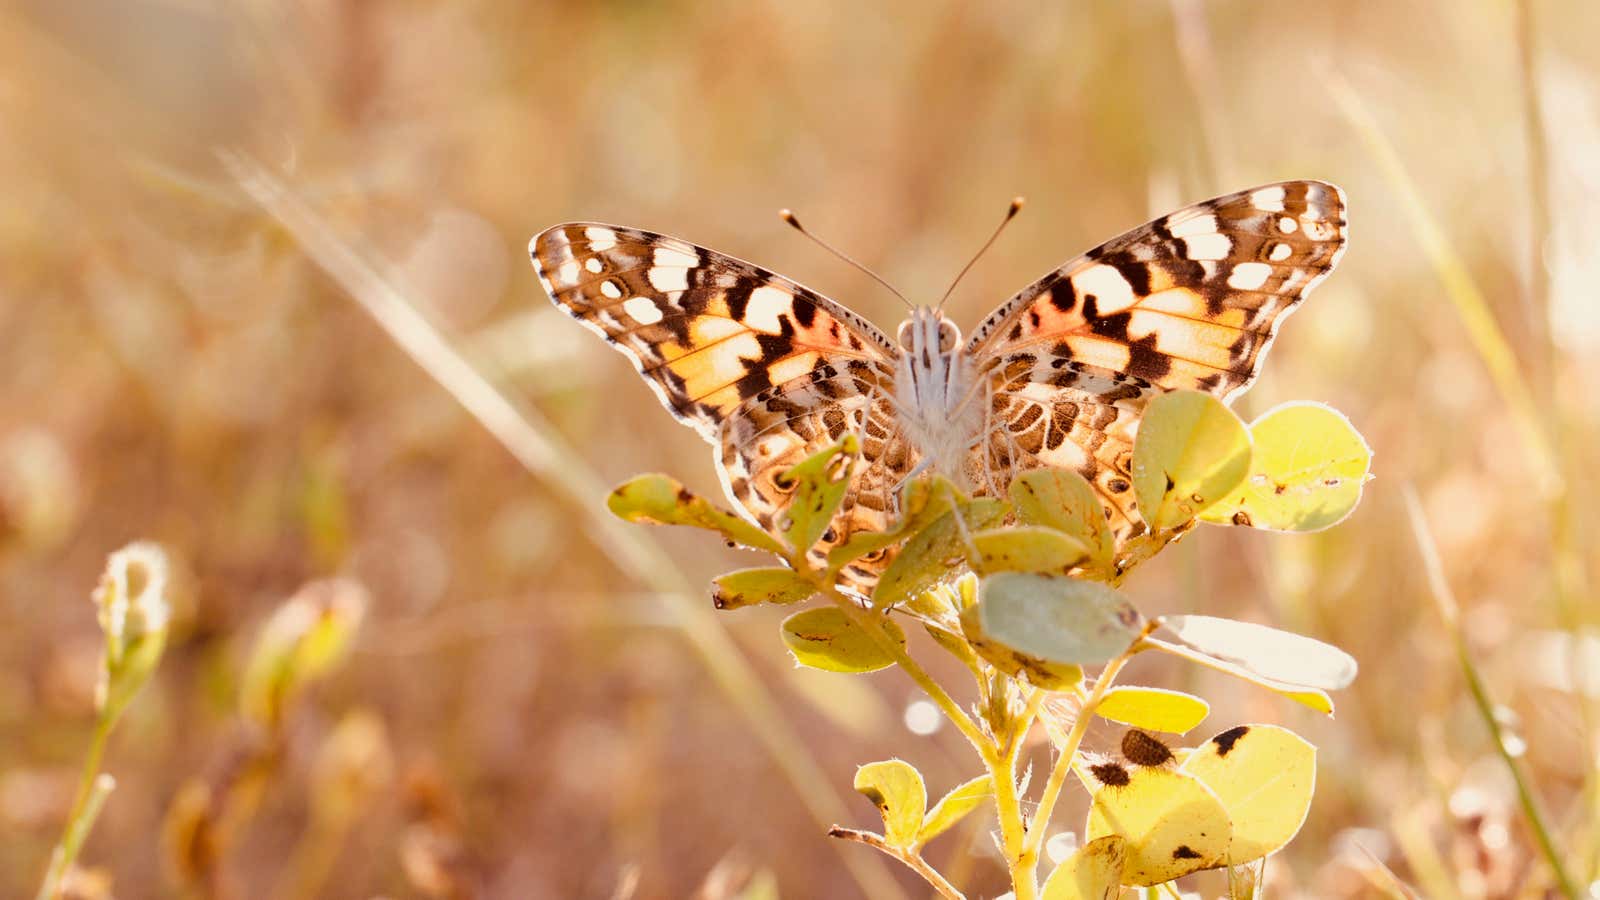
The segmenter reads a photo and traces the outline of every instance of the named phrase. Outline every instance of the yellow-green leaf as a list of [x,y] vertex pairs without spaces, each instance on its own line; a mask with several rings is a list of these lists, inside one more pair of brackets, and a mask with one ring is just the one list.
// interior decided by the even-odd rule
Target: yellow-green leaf
[[1105,506],[1089,483],[1077,472],[1056,468],[1042,468],[1023,473],[1013,479],[1008,493],[1019,520],[1025,524],[1050,527],[1076,538],[1089,548],[1095,565],[1101,569],[1108,569],[1116,549],[1113,535],[1105,517]]
[[1085,844],[1064,860],[1052,871],[1041,890],[1041,900],[1116,900],[1120,893],[1122,874],[1127,863],[1127,841],[1118,834],[1108,834]]
[[[864,631],[852,623],[842,610],[830,605],[798,612],[783,622],[781,633],[785,644],[798,663],[822,670],[847,673],[862,673],[880,670],[894,664],[894,657],[883,649]],[[896,623],[884,617],[882,624],[891,637],[902,645],[905,641],[904,634]]]
[[1086,665],[1106,662],[1124,652],[1142,632],[1143,618],[1121,594],[1104,584],[1067,577],[1005,572],[981,580],[980,601],[974,609],[983,636],[1024,654],[1050,662]]
[[740,569],[713,578],[713,605],[719,609],[734,609],[759,603],[790,604],[807,599],[816,593],[816,588],[789,568],[772,567]]
[[909,848],[916,841],[923,822],[926,808],[926,788],[921,774],[911,765],[901,760],[893,759],[871,763],[858,767],[853,786],[877,806],[885,824],[885,839],[892,847]]
[[948,792],[924,817],[916,838],[916,844],[920,846],[947,830],[994,795],[992,776],[982,775],[969,781]]
[[1117,779],[1103,778],[1093,796],[1085,834],[1091,841],[1113,833],[1127,840],[1127,856],[1121,878],[1123,884],[1146,886],[1162,883],[1187,874],[1225,864],[1232,829],[1226,808],[1206,785],[1191,775],[1164,768],[1122,767],[1109,763]]
[[1211,616],[1184,615],[1167,617],[1162,620],[1184,643],[1207,654],[1233,663],[1272,681],[1297,686],[1335,690],[1345,687],[1353,681],[1358,671],[1357,661],[1347,653],[1332,645],[1304,636],[1258,624]]
[[1226,730],[1189,754],[1180,768],[1206,784],[1226,808],[1234,828],[1226,862],[1237,866],[1263,857],[1285,846],[1297,833],[1307,816],[1314,792],[1316,765],[1316,748],[1294,733],[1275,725],[1248,725]]
[[345,658],[370,601],[364,587],[345,578],[310,582],[276,610],[261,631],[242,675],[239,700],[244,716],[263,728],[274,730],[280,726],[287,708],[308,684],[325,676]]
[[1223,501],[1209,508],[1202,517],[1207,521],[1280,531],[1309,532],[1325,529],[1345,519],[1356,508],[1369,475],[1372,452],[1362,436],[1342,413],[1317,402],[1297,402],[1278,406],[1258,418],[1250,427],[1254,448],[1249,474],[1241,485]]
[[989,528],[999,523],[1007,513],[1007,504],[992,498],[976,498],[960,503],[956,508],[935,519],[909,539],[899,554],[884,573],[873,593],[873,608],[882,609],[895,606],[950,575],[965,561],[966,553],[955,517],[958,511],[969,533]]
[[1140,686],[1120,686],[1108,690],[1093,711],[1103,718],[1144,729],[1179,734],[1187,732],[1205,719],[1209,712],[1209,705],[1204,699],[1178,691]]
[[798,552],[803,552],[815,544],[828,527],[850,484],[850,477],[859,453],[859,441],[854,434],[846,434],[842,440],[807,458],[778,476],[778,481],[794,485],[793,499],[786,512],[785,540]]
[[1049,527],[1021,525],[988,530],[972,534],[973,542],[979,554],[979,570],[984,573],[1011,571],[1063,574],[1090,561],[1091,555],[1088,547],[1081,541],[1065,533]]
[[1183,525],[1234,490],[1247,476],[1251,461],[1251,435],[1238,417],[1215,397],[1197,392],[1180,391],[1157,396],[1148,404],[1135,441],[1132,471],[1139,511],[1155,532]]
[[639,475],[614,489],[607,499],[607,507],[615,515],[628,521],[654,524],[691,526],[720,532],[727,539],[752,548],[782,554],[786,550],[778,541],[747,520],[720,508],[687,490],[680,482],[661,474]]

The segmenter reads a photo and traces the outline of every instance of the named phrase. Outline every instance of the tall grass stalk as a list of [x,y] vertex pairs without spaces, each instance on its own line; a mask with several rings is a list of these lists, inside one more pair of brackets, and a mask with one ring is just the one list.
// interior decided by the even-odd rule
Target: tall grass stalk
[[1514,782],[1524,818],[1550,868],[1557,887],[1568,900],[1577,900],[1580,896],[1576,884],[1568,872],[1561,853],[1552,836],[1546,815],[1517,757],[1508,749],[1508,740],[1495,713],[1495,705],[1471,654],[1460,620],[1459,605],[1445,577],[1442,564],[1415,491],[1407,485],[1405,495],[1408,514],[1435,606],[1453,643],[1457,658],[1476,710],[1488,731],[1495,749]]

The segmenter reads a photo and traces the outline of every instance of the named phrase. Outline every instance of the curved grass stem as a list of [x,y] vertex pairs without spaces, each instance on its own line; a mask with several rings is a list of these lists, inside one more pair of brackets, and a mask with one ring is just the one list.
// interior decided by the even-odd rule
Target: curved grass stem
[[52,852],[49,867],[36,896],[36,900],[53,900],[59,893],[62,881],[76,859],[106,799],[114,788],[115,782],[110,776],[101,774],[100,767],[109,736],[116,719],[102,712],[97,718],[88,753],[81,773],[78,787],[61,840]]

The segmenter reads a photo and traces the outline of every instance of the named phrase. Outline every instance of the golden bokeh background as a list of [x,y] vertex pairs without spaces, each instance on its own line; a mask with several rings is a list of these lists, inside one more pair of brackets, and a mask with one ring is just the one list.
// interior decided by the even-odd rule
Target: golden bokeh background
[[[936,298],[1018,193],[1029,205],[949,304],[966,327],[1031,279],[1094,244],[1176,206],[1274,179],[1326,178],[1348,193],[1351,245],[1340,267],[1285,328],[1243,413],[1295,398],[1328,401],[1352,418],[1378,454],[1364,504],[1343,526],[1311,537],[1204,528],[1126,585],[1146,613],[1211,612],[1289,628],[1347,647],[1363,667],[1331,721],[1240,682],[1141,659],[1129,679],[1207,695],[1214,711],[1191,742],[1243,721],[1287,724],[1321,748],[1318,795],[1302,834],[1270,864],[1270,897],[1384,897],[1375,859],[1430,897],[1544,897],[1548,872],[1482,722],[1429,589],[1402,496],[1415,488],[1464,612],[1463,633],[1576,879],[1600,876],[1600,803],[1595,792],[1597,639],[1572,636],[1593,623],[1600,446],[1600,5],[1579,0],[1376,3],[831,3],[197,2],[193,0],[21,0],[0,18],[0,896],[32,896],[63,822],[90,730],[100,636],[89,596],[108,552],[140,537],[162,542],[182,576],[167,657],[111,741],[106,767],[118,783],[84,851],[79,891],[119,897],[756,897],[774,882],[782,897],[925,896],[919,884],[862,848],[823,837],[829,821],[868,828],[876,813],[848,788],[855,764],[899,754],[922,768],[936,795],[977,772],[963,740],[949,729],[921,736],[913,685],[894,671],[854,678],[795,670],[776,637],[782,609],[710,615],[707,579],[753,560],[702,534],[636,529],[620,553],[599,487],[654,469],[717,493],[708,447],[664,412],[622,359],[553,308],[525,260],[527,238],[560,220],[597,219],[670,232],[785,272],[893,328],[899,302],[777,221],[782,206],[923,303]],[[336,575],[357,581],[370,597],[352,654],[295,707],[247,814],[209,850],[175,839],[181,799],[236,783],[254,737],[236,712],[240,672],[264,621],[307,583]],[[311,258],[353,250],[557,443],[545,467],[525,468]],[[381,723],[381,745],[348,833],[319,832],[316,758],[350,715]],[[270,217],[222,163],[221,150],[248,154],[332,228],[311,246]],[[976,819],[935,843],[929,857],[977,898],[1005,890],[988,824]],[[1081,825],[1081,792],[1057,813],[1060,830]],[[1119,731],[1094,729],[1090,744],[1109,750]]]

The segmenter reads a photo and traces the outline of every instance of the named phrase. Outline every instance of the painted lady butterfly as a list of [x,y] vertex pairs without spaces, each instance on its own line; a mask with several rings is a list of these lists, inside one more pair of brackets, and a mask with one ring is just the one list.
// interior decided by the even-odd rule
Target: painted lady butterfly
[[[1134,436],[1148,398],[1160,392],[1188,388],[1231,399],[1254,381],[1280,321],[1333,268],[1345,245],[1344,201],[1340,189],[1317,181],[1290,181],[1239,192],[1190,206],[1128,232],[1048,273],[995,310],[963,344],[959,330],[937,308],[917,307],[892,341],[864,318],[791,280],[734,258],[664,235],[597,223],[560,224],[533,238],[532,263],[555,303],[627,355],[671,412],[718,448],[718,469],[730,497],[762,528],[779,534],[793,488],[777,475],[850,431],[863,440],[849,490],[815,556],[858,531],[888,527],[900,484],[915,472],[937,471],[978,494],[1003,495],[1014,474],[1039,466],[1079,471],[1098,492],[1119,543],[1146,530],[1135,505],[1130,468]],[[858,585],[870,585],[889,561],[882,555],[854,562],[847,573]]]

